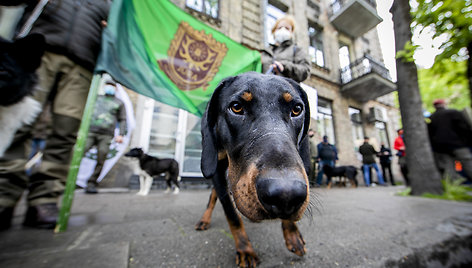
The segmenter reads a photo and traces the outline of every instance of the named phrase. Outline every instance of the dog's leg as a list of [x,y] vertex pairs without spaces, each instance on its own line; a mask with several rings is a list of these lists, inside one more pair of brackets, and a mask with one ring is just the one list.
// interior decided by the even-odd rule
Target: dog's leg
[[255,267],[259,263],[259,259],[256,254],[247,235],[241,218],[237,212],[231,199],[229,193],[226,178],[226,166],[224,169],[220,166],[217,170],[217,174],[212,178],[218,198],[219,198],[223,208],[235,243],[236,251],[236,264],[240,267]]
[[200,231],[203,230],[207,230],[210,226],[211,219],[212,213],[216,204],[217,200],[217,195],[216,191],[213,187],[212,189],[207,207],[203,215],[199,221],[195,226],[195,229]]
[[144,189],[142,193],[143,196],[148,195],[150,190],[152,186],[153,179],[150,175],[146,174],[144,180]]
[[172,188],[170,177],[169,174],[166,174],[165,179],[167,186],[167,188],[164,193],[171,193],[169,192],[173,189]]
[[284,237],[286,244],[287,249],[295,254],[299,256],[303,256],[304,255],[306,251],[305,246],[305,242],[295,222],[288,220],[282,220],[282,228]]
[[144,187],[145,179],[144,181],[144,176],[141,172],[139,175],[140,189],[138,193],[136,194],[138,195],[142,195],[144,191],[145,185]]
[[173,190],[173,194],[178,194],[180,190],[179,179],[181,177],[177,176],[172,176],[172,182],[174,183],[175,187],[174,192]]

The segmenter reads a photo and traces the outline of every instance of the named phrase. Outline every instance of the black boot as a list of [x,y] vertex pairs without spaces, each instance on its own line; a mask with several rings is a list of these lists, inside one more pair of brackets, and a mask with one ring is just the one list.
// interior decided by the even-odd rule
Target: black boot
[[0,231],[6,230],[10,228],[11,224],[12,217],[13,215],[14,207],[4,207],[0,206]]
[[98,192],[94,183],[88,183],[86,189],[85,188],[85,193],[90,194],[97,194]]
[[59,211],[56,203],[46,203],[48,204],[43,204],[35,206],[28,207],[23,225],[30,227],[46,229],[53,229],[55,226]]

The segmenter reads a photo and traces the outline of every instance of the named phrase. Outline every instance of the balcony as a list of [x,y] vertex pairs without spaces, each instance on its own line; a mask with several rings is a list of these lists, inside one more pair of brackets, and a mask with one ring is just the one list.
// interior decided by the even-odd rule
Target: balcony
[[376,4],[375,0],[335,0],[331,5],[330,13],[329,15],[331,23],[335,26],[337,30],[355,38],[359,37],[379,24],[382,20],[378,15],[376,9]]
[[392,80],[388,71],[383,64],[376,61],[366,54],[364,57],[357,60],[345,68],[341,69],[341,93],[345,96],[361,102],[366,102],[387,94],[396,90],[396,85]]

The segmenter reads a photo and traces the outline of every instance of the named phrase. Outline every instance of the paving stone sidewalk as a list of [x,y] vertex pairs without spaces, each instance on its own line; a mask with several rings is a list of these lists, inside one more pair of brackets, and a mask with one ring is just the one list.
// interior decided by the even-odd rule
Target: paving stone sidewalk
[[[76,191],[68,231],[56,235],[49,231],[24,228],[21,224],[25,211],[24,200],[16,209],[12,229],[0,233],[0,267],[49,267],[235,267],[234,244],[221,205],[217,205],[209,231],[199,232],[194,230],[194,225],[202,215],[208,201],[209,190],[184,189],[177,195],[165,194],[160,190],[153,190],[148,197],[137,196],[135,191],[124,189],[102,189],[99,195],[85,195],[81,189]],[[247,233],[261,261],[260,267],[448,267],[472,264],[472,204],[413,197],[403,197],[394,195],[404,187],[398,187],[312,189],[312,208],[300,222],[299,227],[306,242],[307,254],[303,257],[296,257],[285,248],[280,222],[274,221],[259,223],[245,222]]]

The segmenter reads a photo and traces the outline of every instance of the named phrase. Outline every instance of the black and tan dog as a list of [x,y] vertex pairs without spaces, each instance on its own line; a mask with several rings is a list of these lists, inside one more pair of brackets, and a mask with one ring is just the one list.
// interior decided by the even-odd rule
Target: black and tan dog
[[148,194],[152,186],[153,178],[163,173],[166,173],[166,178],[167,188],[166,193],[170,192],[172,187],[172,183],[175,185],[174,194],[178,194],[180,190],[179,181],[180,180],[179,173],[179,165],[177,161],[173,159],[161,159],[145,154],[141,148],[133,148],[124,156],[137,158],[139,161],[139,165],[140,169],[139,173],[140,187],[140,191],[136,194],[144,196]]
[[346,178],[350,181],[351,185],[353,188],[358,186],[358,182],[356,178],[357,172],[358,174],[357,169],[356,167],[351,165],[347,166],[342,166],[332,167],[328,165],[324,165],[323,167],[323,171],[326,176],[327,176],[328,180],[328,184],[327,188],[330,189],[332,185],[333,181],[332,180],[333,177],[339,177],[340,179],[340,184],[344,186],[346,186],[345,178]]
[[214,185],[206,211],[195,227],[198,230],[206,230],[209,226],[213,209],[218,198],[220,199],[236,245],[236,263],[242,267],[255,267],[259,260],[247,236],[241,219],[235,208],[234,203],[242,214],[250,220],[256,222],[268,219],[281,219],[283,233],[288,250],[300,256],[305,255],[305,243],[295,223],[301,219],[309,203],[309,192],[307,172],[310,166],[309,146],[307,132],[310,118],[308,101],[306,94],[300,86],[292,80],[272,75],[265,75],[251,72],[237,76],[224,79],[216,89],[207,107],[202,120],[202,143],[203,147],[201,165],[203,175],[207,178],[211,178]]

